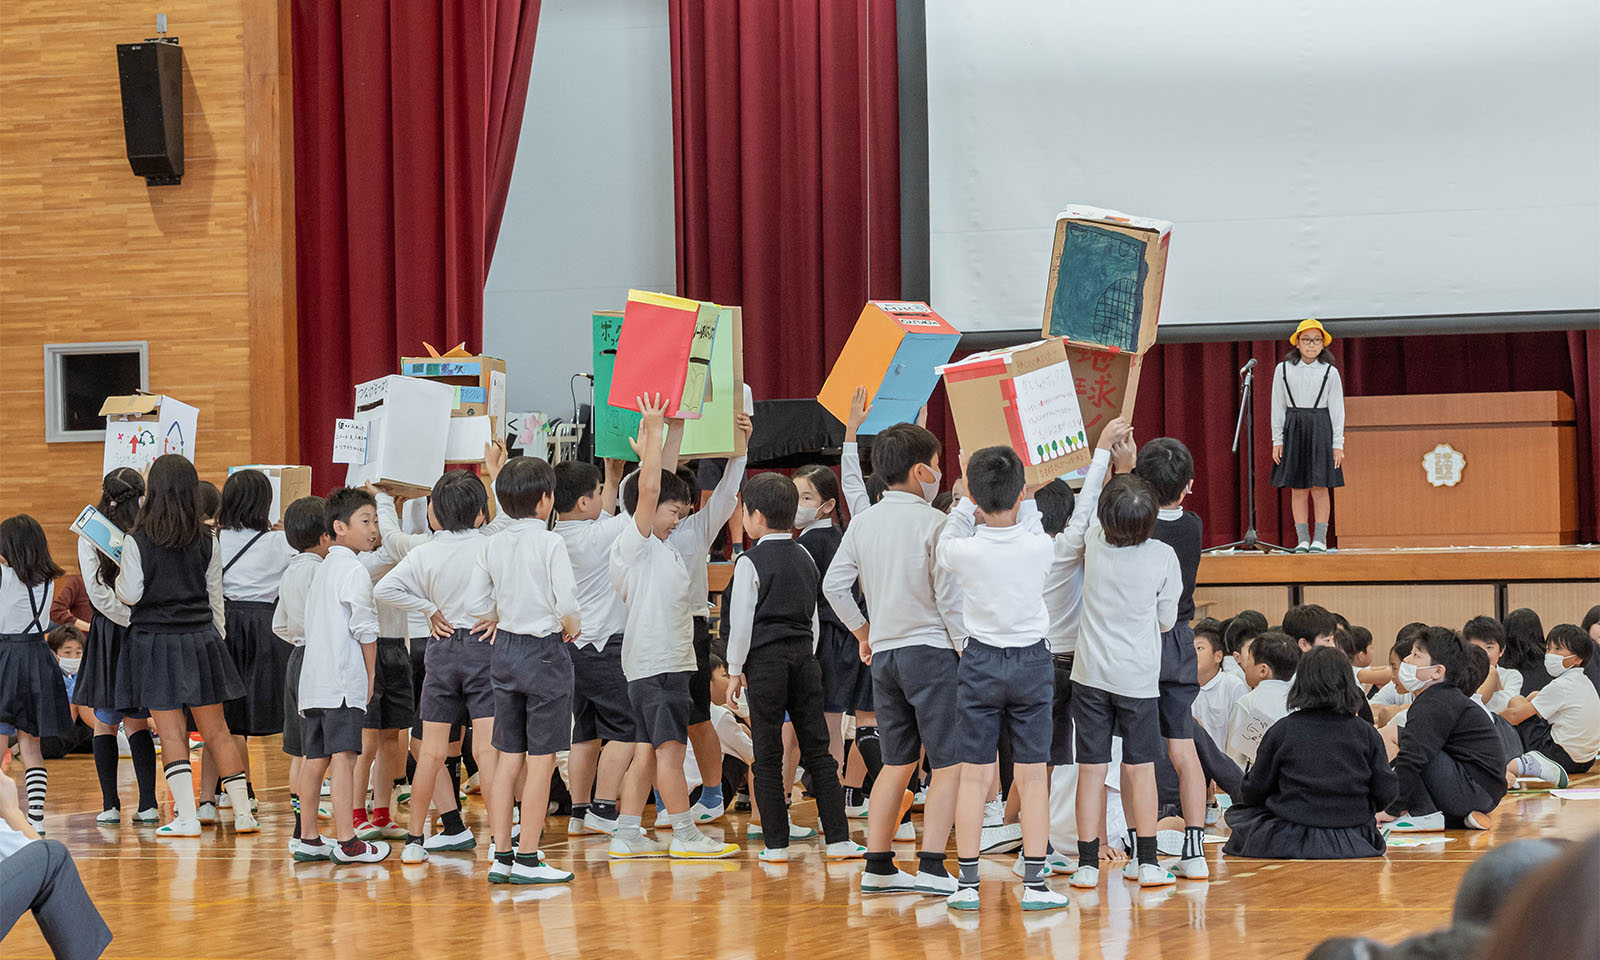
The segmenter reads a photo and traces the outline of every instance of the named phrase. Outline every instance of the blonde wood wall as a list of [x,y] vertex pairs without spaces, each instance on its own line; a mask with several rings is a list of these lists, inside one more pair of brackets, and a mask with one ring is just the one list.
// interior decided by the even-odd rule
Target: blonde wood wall
[[[294,311],[292,174],[287,0],[175,0],[156,6],[124,0],[7,0],[0,4],[0,350],[6,374],[0,385],[0,514],[33,513],[50,532],[53,552],[70,570],[74,547],[67,526],[83,504],[98,499],[101,444],[44,442],[43,343],[148,340],[150,389],[198,406],[197,465],[202,476],[220,484],[230,464],[294,461]],[[185,173],[180,186],[149,187],[130,170],[125,154],[115,45],[152,37],[156,9],[168,12],[169,33],[183,42]]]

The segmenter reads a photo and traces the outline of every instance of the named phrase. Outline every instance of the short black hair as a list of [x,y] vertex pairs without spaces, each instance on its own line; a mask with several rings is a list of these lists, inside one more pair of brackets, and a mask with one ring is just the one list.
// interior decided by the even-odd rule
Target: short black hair
[[235,471],[228,476],[221,491],[221,503],[217,515],[217,524],[220,529],[263,531],[271,529],[270,513],[272,501],[272,489],[270,480],[262,471],[252,469]]
[[1467,695],[1472,696],[1488,677],[1491,667],[1487,653],[1482,647],[1468,643],[1463,646],[1463,667],[1455,685]]
[[764,472],[749,478],[744,484],[742,494],[743,503],[746,510],[760,513],[769,529],[773,531],[792,530],[799,497],[798,490],[789,477],[773,472]]
[[688,503],[695,505],[699,492],[699,485],[698,470],[686,462],[678,466],[675,472],[679,479],[683,481],[689,493]]
[[725,661],[719,655],[712,653],[709,657],[709,670],[714,673],[718,669],[727,670]]
[[555,477],[554,508],[558,514],[565,514],[575,509],[578,501],[584,497],[593,496],[602,483],[602,474],[599,468],[590,462],[573,460],[556,464],[553,469]]
[[1252,609],[1246,609],[1241,611],[1225,623],[1223,630],[1223,637],[1229,654],[1240,653],[1248,643],[1261,633],[1267,630],[1269,625],[1265,615]]
[[1590,631],[1596,623],[1600,623],[1600,604],[1590,608],[1586,613],[1582,620],[1580,627],[1586,633]]
[[1419,648],[1428,654],[1433,664],[1445,666],[1444,682],[1457,686],[1467,663],[1466,646],[1454,630],[1446,627],[1430,626],[1415,638],[1413,649]]
[[939,440],[930,430],[912,423],[900,423],[889,427],[876,435],[871,448],[871,459],[875,475],[881,477],[887,487],[905,483],[916,464],[933,464],[942,452]]
[[1520,670],[1530,670],[1542,666],[1547,634],[1537,613],[1529,608],[1519,608],[1508,613],[1504,621],[1506,641],[1501,663],[1509,668]]
[[[662,469],[661,473],[660,490],[657,502],[658,507],[663,504],[672,503],[691,504],[690,493],[688,488],[675,472]],[[626,477],[622,485],[622,497],[625,509],[630,516],[636,513],[638,504],[638,486],[637,479],[639,471],[635,470]]]
[[1292,710],[1326,710],[1354,717],[1366,702],[1353,675],[1351,660],[1337,648],[1319,647],[1305,654],[1299,661],[1287,698],[1287,706]]
[[941,490],[931,501],[932,506],[941,513],[948,514],[954,505],[954,495],[953,490]]
[[334,522],[349,523],[353,514],[365,506],[376,507],[376,499],[363,488],[342,487],[330,492],[326,502],[327,528],[331,535]]
[[472,472],[465,470],[452,470],[444,473],[435,483],[430,494],[430,506],[440,529],[444,531],[460,531],[474,529],[480,515],[486,514],[488,504],[487,493],[481,480]]
[[1303,640],[1310,643],[1320,636],[1334,633],[1338,626],[1336,618],[1327,610],[1318,604],[1302,604],[1288,609],[1284,615],[1282,623],[1282,631],[1297,641]]
[[1397,631],[1395,643],[1399,644],[1405,642],[1409,651],[1411,642],[1427,628],[1428,624],[1418,621],[1413,621],[1403,626]]
[[[286,539],[291,547],[302,552],[315,548],[321,543],[322,536],[331,534],[328,501],[318,496],[305,496],[294,501],[283,511],[283,523]],[[345,516],[346,521],[354,510],[350,510]]]
[[1353,662],[1355,657],[1369,649],[1372,637],[1370,631],[1363,627],[1353,625],[1348,627],[1340,627],[1335,630],[1334,637],[1334,646],[1341,650]]
[[1039,488],[1035,494],[1035,503],[1040,513],[1044,531],[1051,536],[1061,533],[1069,523],[1075,508],[1076,497],[1071,487],[1058,477]]
[[59,653],[60,649],[68,642],[77,641],[80,645],[84,644],[85,638],[84,632],[73,624],[61,624],[50,629],[46,635],[46,643],[52,653]]
[[1302,655],[1295,640],[1279,630],[1268,630],[1261,633],[1250,642],[1249,655],[1254,662],[1267,665],[1276,679],[1290,680]]
[[0,521],[0,553],[15,576],[26,587],[35,587],[48,584],[65,573],[52,559],[46,534],[37,520],[28,514],[19,514]]
[[1132,547],[1143,543],[1153,535],[1158,518],[1159,507],[1154,490],[1148,482],[1134,475],[1124,474],[1115,477],[1104,485],[1097,507],[1097,516],[1107,543],[1116,547]]
[[1586,631],[1572,624],[1558,624],[1551,629],[1546,642],[1547,651],[1551,646],[1559,646],[1570,654],[1578,656],[1583,664],[1587,664],[1595,652],[1595,643]]
[[864,483],[870,505],[878,503],[882,498],[887,488],[882,478],[875,473],[865,478]]
[[1467,621],[1463,627],[1461,633],[1464,639],[1470,643],[1475,640],[1485,643],[1491,643],[1503,650],[1505,646],[1505,629],[1495,618],[1488,616],[1476,616]]
[[1192,629],[1196,638],[1204,638],[1209,645],[1217,652],[1227,653],[1227,648],[1223,639],[1223,628],[1221,623],[1218,619],[1208,617],[1194,623]]
[[1138,452],[1134,472],[1151,484],[1158,499],[1158,504],[1164,506],[1181,500],[1187,486],[1194,477],[1194,463],[1191,453],[1181,441],[1170,437],[1159,437],[1144,444]]
[[1416,638],[1421,632],[1404,635],[1398,638],[1392,646],[1388,656],[1397,660],[1403,660],[1410,655],[1415,643]]
[[545,460],[536,457],[518,456],[509,459],[497,475],[494,486],[499,504],[510,517],[520,519],[535,517],[540,504],[547,495],[553,498],[556,487],[555,471]]
[[199,514],[201,520],[213,520],[220,511],[222,500],[220,491],[215,484],[207,480],[198,480],[198,496]]
[[970,456],[966,469],[966,485],[969,493],[977,506],[986,512],[1003,512],[1014,507],[1025,486],[1025,468],[1020,457],[1011,447],[997,445],[981,448]]

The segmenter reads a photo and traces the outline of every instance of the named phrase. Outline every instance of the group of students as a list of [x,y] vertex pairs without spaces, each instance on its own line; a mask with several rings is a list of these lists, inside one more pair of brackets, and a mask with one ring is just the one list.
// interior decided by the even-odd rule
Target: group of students
[[[106,822],[119,821],[116,731],[125,731],[140,791],[135,823],[155,822],[153,719],[175,811],[158,835],[195,836],[231,805],[236,832],[258,830],[243,738],[281,732],[290,763],[294,861],[381,862],[400,839],[404,863],[477,846],[458,809],[459,757],[469,741],[491,827],[489,883],[568,882],[537,849],[558,754],[567,753],[571,836],[607,835],[612,858],[727,858],[740,850],[698,829],[726,812],[717,719],[732,705],[746,712],[760,860],[786,862],[791,841],[817,835],[787,818],[795,762],[804,767],[830,860],[865,859],[861,892],[943,895],[953,910],[978,908],[978,864],[1003,778],[1020,828],[1021,908],[1047,911],[1069,903],[1045,878],[1066,871],[1071,887],[1095,887],[1108,849],[1106,773],[1119,762],[1127,879],[1149,887],[1209,877],[1203,844],[1212,784],[1227,798],[1228,854],[1303,858],[1381,855],[1384,831],[1477,827],[1520,776],[1561,783],[1600,754],[1594,624],[1557,626],[1546,638],[1539,682],[1511,654],[1506,626],[1476,617],[1463,632],[1415,624],[1400,632],[1387,669],[1366,663],[1371,635],[1315,605],[1289,609],[1276,630],[1256,613],[1191,625],[1203,525],[1184,507],[1194,463],[1183,443],[1164,437],[1137,447],[1127,421],[1106,424],[1079,493],[1059,480],[1030,489],[1021,459],[1007,446],[962,453],[947,513],[933,506],[942,486],[940,442],[920,424],[896,424],[875,436],[868,478],[854,437],[869,408],[860,389],[851,405],[841,478],[823,466],[744,478],[744,458],[730,460],[703,503],[676,458],[682,429],[656,398],[641,398],[637,472],[487,452],[485,476],[449,471],[428,492],[426,532],[402,530],[400,501],[378,490],[345,488],[288,504],[274,527],[267,478],[248,469],[230,475],[211,519],[193,465],[176,455],[104,477],[99,510],[128,534],[119,563],[80,543],[79,565],[93,611],[86,634],[43,642],[57,569],[37,523],[23,514],[0,525],[0,714],[0,737],[20,738],[30,819],[41,825],[47,784],[38,738],[63,734],[75,708],[92,726]],[[706,565],[713,540],[736,511],[752,545],[737,556],[724,606],[723,661],[712,654]],[[1050,770],[1076,763],[1076,862],[1050,848]],[[928,770],[916,872],[896,866],[892,843],[917,837],[908,816]],[[1158,860],[1158,825],[1165,814],[1183,834],[1174,870]],[[191,726],[205,738],[199,803],[188,758]],[[317,805],[326,776],[334,838],[321,837]],[[653,838],[642,821],[652,794],[669,843]],[[409,780],[409,824],[393,822],[389,811]],[[61,669],[73,661],[71,641],[82,645],[69,701]],[[849,818],[866,816],[866,845],[851,839]],[[959,873],[944,868],[954,829]]]

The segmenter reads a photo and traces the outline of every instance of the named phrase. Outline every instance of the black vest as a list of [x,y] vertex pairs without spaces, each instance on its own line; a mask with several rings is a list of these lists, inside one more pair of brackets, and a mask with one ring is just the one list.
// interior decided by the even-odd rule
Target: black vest
[[175,549],[155,544],[142,533],[132,534],[138,546],[144,580],[144,593],[131,610],[130,626],[165,632],[189,632],[202,630],[214,624],[206,578],[207,570],[216,546],[214,537],[207,532],[185,547]]
[[793,539],[760,542],[742,554],[755,566],[759,581],[751,642],[752,650],[766,644],[802,639],[810,644],[813,616],[816,610],[820,576],[810,553]]
[[1201,553],[1203,529],[1200,515],[1186,510],[1181,518],[1174,520],[1159,520],[1153,534],[1154,538],[1169,545],[1177,556],[1182,576],[1182,590],[1177,611],[1177,623],[1184,623],[1193,619],[1195,608],[1193,597]]

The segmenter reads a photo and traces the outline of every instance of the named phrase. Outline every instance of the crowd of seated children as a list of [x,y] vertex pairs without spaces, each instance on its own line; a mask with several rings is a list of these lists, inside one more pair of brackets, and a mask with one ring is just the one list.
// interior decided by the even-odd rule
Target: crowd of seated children
[[1501,714],[1516,727],[1524,752],[1510,761],[1505,772],[1508,784],[1518,776],[1534,776],[1563,788],[1571,775],[1590,771],[1600,750],[1600,696],[1584,669],[1595,656],[1595,641],[1579,627],[1569,624],[1554,626],[1547,639],[1544,669],[1552,678],[1542,689],[1511,698]]

